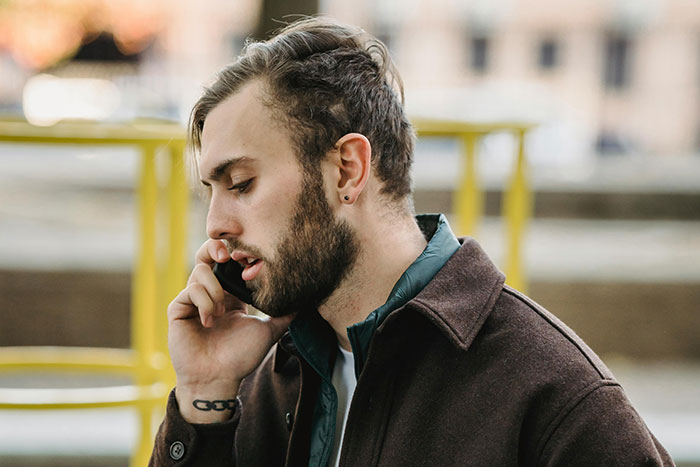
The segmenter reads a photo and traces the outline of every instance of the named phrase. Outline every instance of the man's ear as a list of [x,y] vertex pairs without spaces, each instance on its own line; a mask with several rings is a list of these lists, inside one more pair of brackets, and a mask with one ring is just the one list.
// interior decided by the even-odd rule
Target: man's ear
[[368,182],[371,171],[371,146],[369,141],[364,135],[357,133],[349,133],[340,138],[335,145],[336,156],[334,160],[338,174],[336,187],[338,196],[341,203],[347,204],[351,204],[356,201]]

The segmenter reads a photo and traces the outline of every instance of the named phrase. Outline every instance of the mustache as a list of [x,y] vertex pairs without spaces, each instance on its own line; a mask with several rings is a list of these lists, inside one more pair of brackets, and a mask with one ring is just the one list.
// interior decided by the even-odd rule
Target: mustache
[[257,248],[251,245],[246,244],[242,242],[236,238],[231,238],[225,239],[223,241],[229,253],[229,255],[233,253],[233,251],[243,251],[251,255],[261,259],[265,260],[264,256],[261,251]]

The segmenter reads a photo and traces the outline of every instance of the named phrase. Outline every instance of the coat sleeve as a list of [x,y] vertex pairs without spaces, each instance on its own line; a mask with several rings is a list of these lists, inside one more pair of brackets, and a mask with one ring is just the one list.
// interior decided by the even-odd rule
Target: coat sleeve
[[618,383],[602,381],[573,401],[568,406],[552,424],[549,437],[545,440],[537,465],[550,466],[589,466],[593,465],[606,466],[674,466],[673,460],[668,453],[649,430],[639,415],[632,406]]
[[174,390],[169,394],[165,417],[157,432],[154,447],[149,464],[152,467],[206,466],[210,467],[227,466],[236,466],[234,446],[236,430],[240,421],[241,409],[240,399],[236,399],[236,405],[233,410],[232,418],[225,422],[206,424],[191,424],[182,419]]

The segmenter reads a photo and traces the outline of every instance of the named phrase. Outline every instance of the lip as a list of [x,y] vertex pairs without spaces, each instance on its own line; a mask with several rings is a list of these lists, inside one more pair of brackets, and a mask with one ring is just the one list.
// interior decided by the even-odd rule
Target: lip
[[233,251],[231,254],[231,258],[235,261],[241,263],[244,267],[247,263],[246,259],[250,258],[255,259],[260,259],[258,258],[242,251]]
[[263,260],[258,260],[257,262],[251,265],[245,266],[241,274],[241,278],[245,281],[249,281],[253,279],[257,276],[261,269],[263,265]]
[[[262,259],[252,255],[246,253],[241,251],[234,251],[231,255],[232,260],[237,261],[243,268],[243,272],[241,273],[241,277],[244,281],[248,281],[254,279],[258,274],[261,268],[263,263]],[[248,262],[249,259],[256,261],[252,264]]]

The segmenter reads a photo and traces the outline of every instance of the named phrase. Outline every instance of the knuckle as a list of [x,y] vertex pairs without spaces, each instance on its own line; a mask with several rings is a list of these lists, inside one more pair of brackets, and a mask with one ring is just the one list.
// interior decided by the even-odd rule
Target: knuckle
[[207,265],[203,263],[198,263],[193,269],[192,276],[199,275],[206,273],[207,271],[211,271],[211,268]]
[[188,286],[188,291],[191,293],[198,293],[205,292],[205,289],[203,285],[197,282],[194,282]]
[[177,306],[178,300],[181,297],[182,293],[181,293],[176,297],[169,303],[167,308],[167,312],[170,313],[173,308]]
[[197,251],[195,257],[195,261],[199,263],[204,262],[209,262],[213,260],[212,254],[216,251],[216,243],[219,242],[218,240],[210,239],[203,243]]
[[209,312],[213,307],[213,303],[211,298],[205,286],[199,283],[194,283],[190,286],[192,287],[190,294],[198,297],[197,303],[196,305],[200,312]]
[[219,304],[224,306],[224,308],[226,307],[225,300],[225,296],[224,298],[223,292],[217,292],[215,297],[214,298],[214,303],[218,305],[220,305]]
[[195,261],[198,261],[203,257],[207,250],[206,243],[199,247],[195,254]]
[[212,291],[212,297],[215,301],[220,302],[224,302],[225,298],[225,295],[223,289],[220,285],[217,285]]

